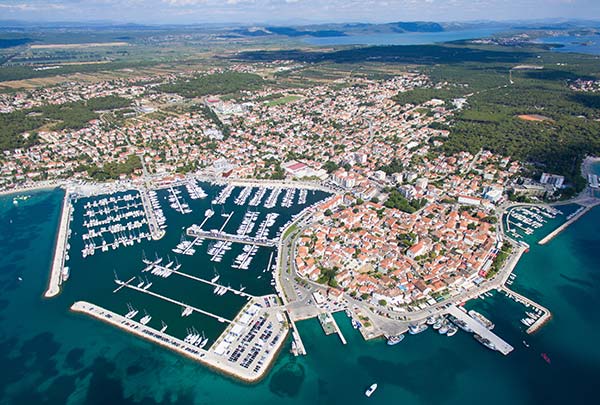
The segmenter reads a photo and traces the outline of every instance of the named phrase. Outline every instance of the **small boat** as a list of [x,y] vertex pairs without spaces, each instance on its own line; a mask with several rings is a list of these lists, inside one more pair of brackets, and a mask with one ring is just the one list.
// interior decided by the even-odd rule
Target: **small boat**
[[522,342],[525,347],[529,348],[530,346],[524,339]]
[[549,364],[551,364],[551,361],[549,357],[546,353],[541,353],[541,357]]
[[372,397],[371,396],[376,389],[377,389],[378,385],[375,383],[374,383],[365,391],[365,395],[368,397]]
[[18,277],[18,281],[22,281],[23,280],[22,277]]
[[405,337],[404,333],[399,335],[396,335],[388,337],[387,340],[387,345],[391,346],[400,343]]

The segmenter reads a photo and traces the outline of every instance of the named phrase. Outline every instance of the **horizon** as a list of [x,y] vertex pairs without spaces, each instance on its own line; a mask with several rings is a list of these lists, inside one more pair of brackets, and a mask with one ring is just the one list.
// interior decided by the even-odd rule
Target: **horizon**
[[[181,25],[208,24],[215,25],[254,25],[273,24],[300,25],[370,23],[377,24],[400,21],[455,23],[492,22],[506,23],[515,22],[541,22],[551,20],[597,22],[600,18],[600,2],[593,0],[533,0],[519,1],[481,0],[426,0],[422,2],[414,0],[370,0],[366,1],[350,0],[333,0],[324,4],[314,0],[124,0],[5,0],[0,6],[4,22],[69,24],[78,23],[96,24]],[[535,17],[523,19],[524,14]]]

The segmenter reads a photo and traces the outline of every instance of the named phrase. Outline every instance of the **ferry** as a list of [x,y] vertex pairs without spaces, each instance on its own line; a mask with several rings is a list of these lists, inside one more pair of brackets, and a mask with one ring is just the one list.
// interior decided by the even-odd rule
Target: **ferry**
[[421,325],[410,325],[409,328],[409,332],[411,335],[415,335],[420,333],[428,329],[428,325],[424,324],[419,324]]
[[401,342],[405,337],[404,333],[399,335],[396,335],[388,337],[387,340],[387,345],[392,346],[397,344]]
[[481,336],[477,334],[474,334],[473,337],[480,343],[486,347],[491,350],[496,350],[496,348],[494,344],[488,339]]
[[489,330],[493,330],[495,326],[494,323],[493,323],[481,314],[478,312],[473,310],[469,310],[468,313],[473,319],[483,326]]
[[374,383],[365,391],[365,395],[368,397],[372,397],[371,396],[376,389],[377,389],[378,385],[375,383]]

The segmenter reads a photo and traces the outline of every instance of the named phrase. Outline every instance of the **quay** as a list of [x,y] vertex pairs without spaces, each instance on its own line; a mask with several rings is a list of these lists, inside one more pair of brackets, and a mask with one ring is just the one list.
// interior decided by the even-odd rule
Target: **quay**
[[277,241],[267,240],[260,240],[246,236],[241,236],[201,230],[196,227],[192,226],[187,229],[186,234],[191,237],[200,237],[206,239],[219,240],[229,242],[266,247],[273,247],[277,245]]
[[498,289],[503,291],[510,297],[511,295],[526,305],[536,308],[543,313],[540,317],[535,320],[535,321],[526,331],[527,334],[531,334],[535,332],[551,319],[552,315],[550,311],[546,308],[524,296],[511,290],[507,286],[503,286]]
[[593,208],[597,203],[596,204],[585,206],[585,208],[580,211],[575,215],[560,226],[538,242],[539,245],[544,245],[550,241],[559,234],[563,231],[569,226],[580,218]]
[[49,283],[48,288],[44,295],[47,299],[53,297],[60,293],[60,286],[62,283],[62,274],[64,267],[65,257],[66,259],[70,223],[72,208],[70,201],[69,190],[68,187],[65,192],[62,208],[58,234],[57,236]]
[[[217,371],[234,377],[249,383],[257,382],[265,376],[277,354],[285,341],[287,330],[282,326],[275,336],[274,341],[257,352],[264,357],[256,355],[253,361],[249,363],[242,363],[246,358],[244,357],[241,362],[228,360],[227,353],[218,354],[215,342],[209,349],[202,349],[177,338],[125,317],[121,315],[84,301],[77,301],[71,307],[72,311],[89,315],[97,319],[179,353]],[[275,316],[267,309],[257,312],[256,316],[262,316],[275,322]],[[231,344],[235,344],[247,338],[251,330],[246,333],[239,333]],[[261,340],[256,335],[251,341]]]
[[117,284],[155,297],[172,303],[185,308],[189,308],[204,315],[214,318],[221,322],[231,323],[232,321],[212,313],[184,303],[170,298],[151,291],[146,289],[140,288],[126,283],[120,280],[114,280]]
[[509,354],[513,349],[513,347],[474,319],[465,312],[464,312],[454,305],[452,305],[447,309],[446,313],[455,317],[465,322],[468,328],[474,331],[474,332],[482,337],[487,339],[493,343],[496,348],[496,350],[505,355]]

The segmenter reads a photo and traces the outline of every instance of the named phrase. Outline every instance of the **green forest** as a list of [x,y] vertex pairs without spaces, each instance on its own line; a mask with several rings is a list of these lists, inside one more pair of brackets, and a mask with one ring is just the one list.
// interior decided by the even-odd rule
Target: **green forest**
[[235,93],[244,90],[252,90],[261,88],[264,84],[264,80],[258,75],[249,73],[229,72],[210,74],[191,79],[181,79],[169,84],[162,85],[159,90],[169,93],[176,93],[184,97],[191,98],[200,97],[210,95],[219,95]]
[[77,130],[86,126],[89,121],[99,117],[98,111],[105,111],[128,107],[132,103],[128,99],[116,96],[106,96],[87,100],[56,105],[46,105],[26,110],[20,110],[5,114],[0,114],[0,150],[7,150],[31,146],[38,141],[35,131],[28,137],[21,136],[25,132],[34,131],[44,125],[48,124],[49,128],[57,130],[66,129]]

